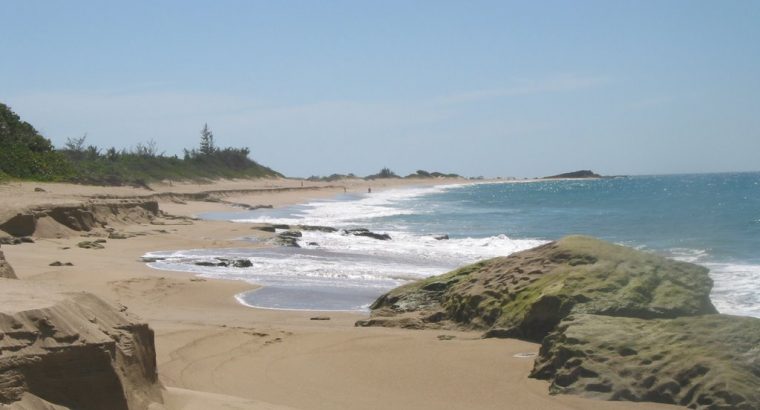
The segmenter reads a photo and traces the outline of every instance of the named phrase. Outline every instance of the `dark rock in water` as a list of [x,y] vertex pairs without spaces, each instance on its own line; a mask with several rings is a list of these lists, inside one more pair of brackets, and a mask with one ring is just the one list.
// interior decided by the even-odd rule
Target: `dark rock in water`
[[550,390],[554,393],[571,393],[611,400],[650,401],[676,404],[698,409],[760,409],[760,319],[723,315],[708,315],[666,319],[644,319],[581,314],[565,318],[551,334],[545,338],[531,376],[551,381]]
[[298,228],[303,231],[317,231],[329,233],[336,232],[337,230],[336,228],[325,226],[302,225],[299,225]]
[[277,235],[274,239],[274,243],[281,246],[292,247],[300,247],[298,243],[298,238],[302,237],[302,233],[298,231],[286,231]]
[[274,207],[271,205],[265,205],[261,204],[253,205],[242,203],[229,202],[223,201],[226,203],[232,206],[239,207],[248,210],[267,209],[271,209]]
[[393,239],[389,235],[384,233],[380,234],[372,232],[363,232],[361,233],[357,233],[353,234],[356,236],[360,236],[369,237],[378,240],[389,240]]
[[517,337],[539,341],[570,313],[583,313],[644,318],[671,318],[681,316],[717,313],[708,297],[712,283],[705,268],[692,264],[672,260],[584,236],[572,236],[533,249],[476,263],[446,274],[425,279],[394,289],[373,302],[371,320],[357,324],[410,327],[477,329],[487,331],[487,336]]
[[311,246],[318,246],[320,245],[316,242],[310,242],[306,245]]
[[224,261],[198,261],[193,263],[198,266],[211,267],[226,267],[229,265],[228,262]]
[[247,259],[237,259],[233,261],[232,260],[231,266],[238,268],[243,268],[252,267],[253,265],[251,261]]
[[254,229],[266,232],[272,232],[272,233],[276,232],[275,226],[267,225],[265,226],[256,227],[252,228]]
[[433,238],[436,240],[448,240],[450,239],[448,235],[446,234],[440,234],[436,235],[433,235]]
[[289,230],[281,233],[277,235],[279,236],[282,237],[292,237],[299,238],[303,236],[301,232],[299,231],[294,231]]
[[345,233],[350,235],[368,237],[379,240],[388,240],[393,239],[387,234],[381,234],[369,231],[368,229],[362,228],[352,229],[344,230]]
[[296,247],[300,248],[300,246],[298,243],[297,238],[291,237],[280,237],[275,240],[275,243],[281,246],[290,247]]
[[273,224],[275,225],[271,225],[276,229],[283,229],[287,230],[290,229],[290,226],[286,224]]

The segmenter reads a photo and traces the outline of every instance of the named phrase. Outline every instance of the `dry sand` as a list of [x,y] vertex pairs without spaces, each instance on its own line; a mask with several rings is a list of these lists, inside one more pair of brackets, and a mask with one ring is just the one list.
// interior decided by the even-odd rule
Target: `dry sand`
[[[118,227],[121,231],[146,234],[132,238],[107,241],[103,250],[81,249],[74,245],[83,239],[78,234],[60,238],[37,238],[36,243],[2,247],[21,280],[44,282],[61,288],[90,291],[113,303],[123,305],[149,323],[155,331],[159,376],[165,387],[165,404],[168,409],[443,409],[649,409],[678,407],[645,403],[606,402],[567,396],[549,396],[547,383],[527,378],[534,359],[518,353],[536,354],[540,345],[514,340],[480,339],[478,333],[427,331],[353,327],[355,320],[365,318],[365,314],[301,312],[254,309],[237,304],[234,295],[255,287],[248,283],[195,278],[189,274],[152,270],[139,260],[147,251],[255,245],[233,239],[254,232],[249,225],[215,221],[167,221],[167,225],[135,224]],[[224,197],[231,202],[280,206],[331,196],[346,191],[366,193],[367,181],[344,183],[314,183],[279,179],[226,181],[206,185],[169,183],[153,186],[154,191],[135,188],[109,188],[59,184],[0,184],[0,210],[7,215],[25,207],[81,201],[93,196],[145,197],[167,192],[186,193],[216,190],[235,190]],[[203,212],[239,209],[225,204],[160,198],[160,209],[176,215],[196,215]],[[432,183],[428,180],[371,182],[373,190],[406,184]],[[52,261],[73,262],[74,267],[50,267]],[[329,316],[331,320],[317,322],[309,319],[314,315]],[[47,192],[34,192],[34,187],[41,187]],[[259,193],[241,190],[265,189]]]

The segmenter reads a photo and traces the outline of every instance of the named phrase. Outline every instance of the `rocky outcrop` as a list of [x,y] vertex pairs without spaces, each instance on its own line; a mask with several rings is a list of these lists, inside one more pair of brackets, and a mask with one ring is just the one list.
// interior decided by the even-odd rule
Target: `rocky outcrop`
[[0,403],[26,409],[25,403],[33,408],[59,408],[51,405],[84,410],[107,409],[122,410],[147,409],[151,404],[161,402],[161,387],[157,378],[153,331],[147,325],[127,316],[95,296],[87,293],[60,293],[37,284],[16,280],[0,279],[0,395]]
[[19,212],[0,221],[0,230],[17,237],[34,235],[41,236],[39,227],[60,227],[79,232],[100,228],[112,223],[134,223],[149,222],[159,214],[158,202],[154,201],[130,200],[121,200],[119,201],[102,201],[80,204],[43,206]]
[[518,337],[543,342],[531,376],[550,381],[552,393],[570,393],[611,400],[652,401],[682,405],[697,409],[760,409],[760,319],[719,315],[709,300],[712,283],[705,268],[660,257],[587,237],[573,236],[503,258],[496,258],[471,265],[449,273],[403,286],[380,297],[373,305],[370,320],[356,322],[361,326],[381,325],[414,328],[464,328],[485,330],[485,336]]
[[17,277],[12,267],[6,260],[2,251],[0,249],[0,278],[16,279]]
[[590,313],[602,315],[644,318],[668,318],[717,312],[708,298],[712,283],[705,268],[688,263],[673,261],[659,256],[612,244],[591,237],[571,236],[533,249],[473,264],[449,273],[402,286],[380,297],[372,306],[371,319],[356,323],[362,326],[374,325],[419,328],[462,328],[485,330],[487,336],[516,337],[539,341],[565,317],[573,313]]
[[550,390],[555,393],[572,393],[611,400],[649,401],[677,404],[697,409],[760,409],[760,319],[722,315],[709,315],[671,319],[640,319],[581,314],[565,318],[555,331],[545,338],[531,376],[551,381]]

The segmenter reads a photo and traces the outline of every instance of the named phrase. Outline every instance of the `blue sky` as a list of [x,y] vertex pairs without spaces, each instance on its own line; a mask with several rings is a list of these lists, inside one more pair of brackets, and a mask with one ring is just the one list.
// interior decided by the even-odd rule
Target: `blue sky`
[[170,155],[197,144],[202,125],[208,122],[220,145],[249,146],[255,159],[290,176],[327,175],[335,172],[367,175],[387,165],[402,175],[420,169],[490,176],[537,176],[588,168],[607,174],[637,174],[760,170],[760,1],[548,1],[544,2],[280,1],[153,1],[109,2],[3,1],[0,31],[0,99],[60,146],[68,138],[87,134],[89,142],[104,146],[128,147],[152,138]]

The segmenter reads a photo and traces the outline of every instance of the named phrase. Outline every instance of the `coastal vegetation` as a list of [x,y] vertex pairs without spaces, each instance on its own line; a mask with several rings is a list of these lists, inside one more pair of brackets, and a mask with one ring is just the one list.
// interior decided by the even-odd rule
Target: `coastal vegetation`
[[390,169],[386,167],[383,167],[378,173],[371,175],[367,176],[366,179],[370,180],[377,179],[398,178],[400,177],[394,172]]
[[109,185],[144,185],[152,181],[169,180],[282,176],[277,172],[264,166],[249,158],[250,152],[248,148],[220,148],[215,145],[213,133],[206,124],[202,127],[199,148],[185,149],[183,157],[171,156],[159,151],[157,144],[154,140],[138,144],[130,149],[111,147],[104,149],[87,143],[87,137],[69,138],[62,148],[56,149],[50,140],[41,135],[32,125],[24,121],[6,105],[0,103],[0,179],[23,179],[43,181],[61,181]]
[[455,173],[443,173],[435,171],[434,172],[430,172],[423,170],[417,170],[416,172],[408,175],[404,178],[460,178],[461,176]]
[[[419,170],[404,177],[405,179],[418,178],[461,178],[460,174],[452,173],[444,173],[435,171],[431,172],[423,170]],[[344,174],[336,174],[338,173],[327,176],[310,176],[307,180],[311,181],[332,182],[344,179],[355,179],[359,178],[354,173]],[[403,178],[387,167],[383,167],[378,173],[369,175],[363,178],[367,180]]]

